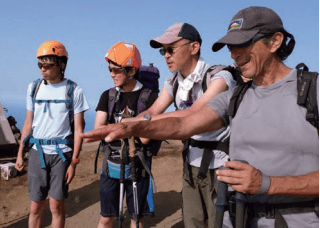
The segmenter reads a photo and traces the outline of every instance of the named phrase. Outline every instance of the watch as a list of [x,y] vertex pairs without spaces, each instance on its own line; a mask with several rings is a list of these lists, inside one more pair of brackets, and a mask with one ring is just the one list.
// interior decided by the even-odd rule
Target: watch
[[80,160],[79,158],[72,158],[72,162],[76,164],[79,164]]
[[146,121],[150,121],[151,119],[151,115],[150,114],[147,114],[143,115],[143,120]]

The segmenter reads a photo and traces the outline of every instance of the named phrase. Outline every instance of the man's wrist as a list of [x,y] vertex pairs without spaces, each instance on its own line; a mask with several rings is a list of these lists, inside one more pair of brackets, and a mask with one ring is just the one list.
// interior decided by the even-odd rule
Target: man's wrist
[[259,170],[259,171],[261,174],[261,184],[257,193],[256,194],[256,195],[260,195],[267,194],[268,191],[270,187],[270,176],[267,175],[263,173]]
[[80,159],[78,158],[72,158],[72,163],[76,165],[80,163]]
[[150,114],[147,114],[143,115],[143,121],[151,121],[152,118]]

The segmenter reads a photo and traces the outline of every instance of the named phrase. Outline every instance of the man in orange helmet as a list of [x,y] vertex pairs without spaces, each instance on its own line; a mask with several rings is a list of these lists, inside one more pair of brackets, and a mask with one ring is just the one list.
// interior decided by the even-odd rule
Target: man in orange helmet
[[89,109],[88,104],[81,88],[72,81],[64,78],[64,74],[68,58],[68,54],[64,45],[57,41],[47,41],[40,46],[37,53],[38,64],[43,78],[35,81],[29,85],[28,89],[26,118],[23,126],[22,133],[23,142],[21,142],[19,149],[15,167],[18,171],[22,171],[24,167],[24,153],[26,148],[29,148],[28,180],[29,190],[29,195],[31,202],[31,209],[29,219],[29,227],[42,227],[42,220],[46,199],[49,193],[50,208],[52,215],[52,227],[64,227],[65,221],[65,216],[64,199],[68,197],[68,186],[74,177],[76,166],[79,162],[79,154],[81,149],[82,139],[78,136],[83,132],[84,124],[84,112]]
[[[136,116],[139,112],[139,106],[142,95],[145,91],[149,94],[145,107],[149,108],[157,98],[157,94],[146,88],[137,80],[136,81],[141,63],[141,59],[139,51],[134,44],[122,42],[118,42],[109,49],[104,59],[108,62],[110,75],[113,80],[115,87],[109,89],[102,93],[96,111],[96,115],[94,128],[97,129],[105,126],[111,123],[117,123],[126,117]],[[104,228],[111,227],[116,216],[121,221],[122,217],[119,211],[119,200],[121,193],[120,187],[121,185],[119,180],[120,174],[114,174],[112,167],[119,167],[115,170],[119,170],[122,162],[120,152],[120,139],[106,144],[105,143],[103,152],[105,158],[103,162],[103,169],[101,170],[100,187],[101,217],[99,221],[98,228]],[[142,216],[153,216],[153,212],[150,208],[150,203],[147,199],[148,193],[150,194],[149,187],[150,175],[140,160],[136,164],[137,171],[138,207],[138,214],[134,209],[134,199],[133,184],[128,176],[125,179],[125,187],[128,211],[131,218],[131,227],[136,227],[135,222],[139,221],[139,228],[143,227]],[[143,150],[147,144],[150,145],[148,139],[140,139],[144,145],[142,149],[137,144],[137,150]],[[150,170],[151,161],[151,157],[146,157],[147,162]],[[111,106],[110,101],[114,103]]]

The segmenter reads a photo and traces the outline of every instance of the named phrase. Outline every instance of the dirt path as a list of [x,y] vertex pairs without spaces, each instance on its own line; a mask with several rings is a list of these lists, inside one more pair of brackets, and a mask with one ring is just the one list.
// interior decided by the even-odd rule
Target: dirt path
[[[182,176],[182,160],[181,155],[182,143],[179,141],[169,141],[169,144],[163,143],[159,155],[153,158],[152,170],[155,180],[157,191],[154,196],[155,198],[155,218],[145,218],[145,227],[159,227],[164,228],[169,227],[178,228],[183,227],[181,209],[182,199],[180,194],[182,186],[181,178]],[[99,178],[99,174],[93,174],[94,160],[98,143],[93,143],[89,144],[84,144],[80,163],[77,167],[75,179],[72,182],[69,189],[69,197],[65,202],[67,218],[66,219],[66,228],[87,228],[96,227],[100,216]],[[0,183],[0,227],[19,228],[27,227],[30,201],[28,196],[27,173],[25,172],[16,177],[7,181],[1,178]],[[47,208],[44,214],[44,218],[43,227],[50,227],[51,221],[51,216],[47,204]],[[124,207],[126,217],[122,227],[129,227],[129,218]],[[100,170],[103,158],[100,152],[98,166],[98,170]]]

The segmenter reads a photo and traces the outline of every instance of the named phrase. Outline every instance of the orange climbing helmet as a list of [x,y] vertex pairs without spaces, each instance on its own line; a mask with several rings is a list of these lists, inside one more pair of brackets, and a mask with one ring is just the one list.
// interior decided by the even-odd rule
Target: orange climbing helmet
[[109,60],[123,67],[132,67],[139,68],[141,65],[141,58],[140,53],[136,46],[134,44],[122,42],[118,42],[110,48],[105,56],[106,61],[108,62]]
[[60,57],[64,56],[68,58],[68,53],[66,50],[65,46],[61,43],[57,41],[46,41],[38,48],[37,55],[36,57],[38,58],[44,56],[50,55],[54,55]]

